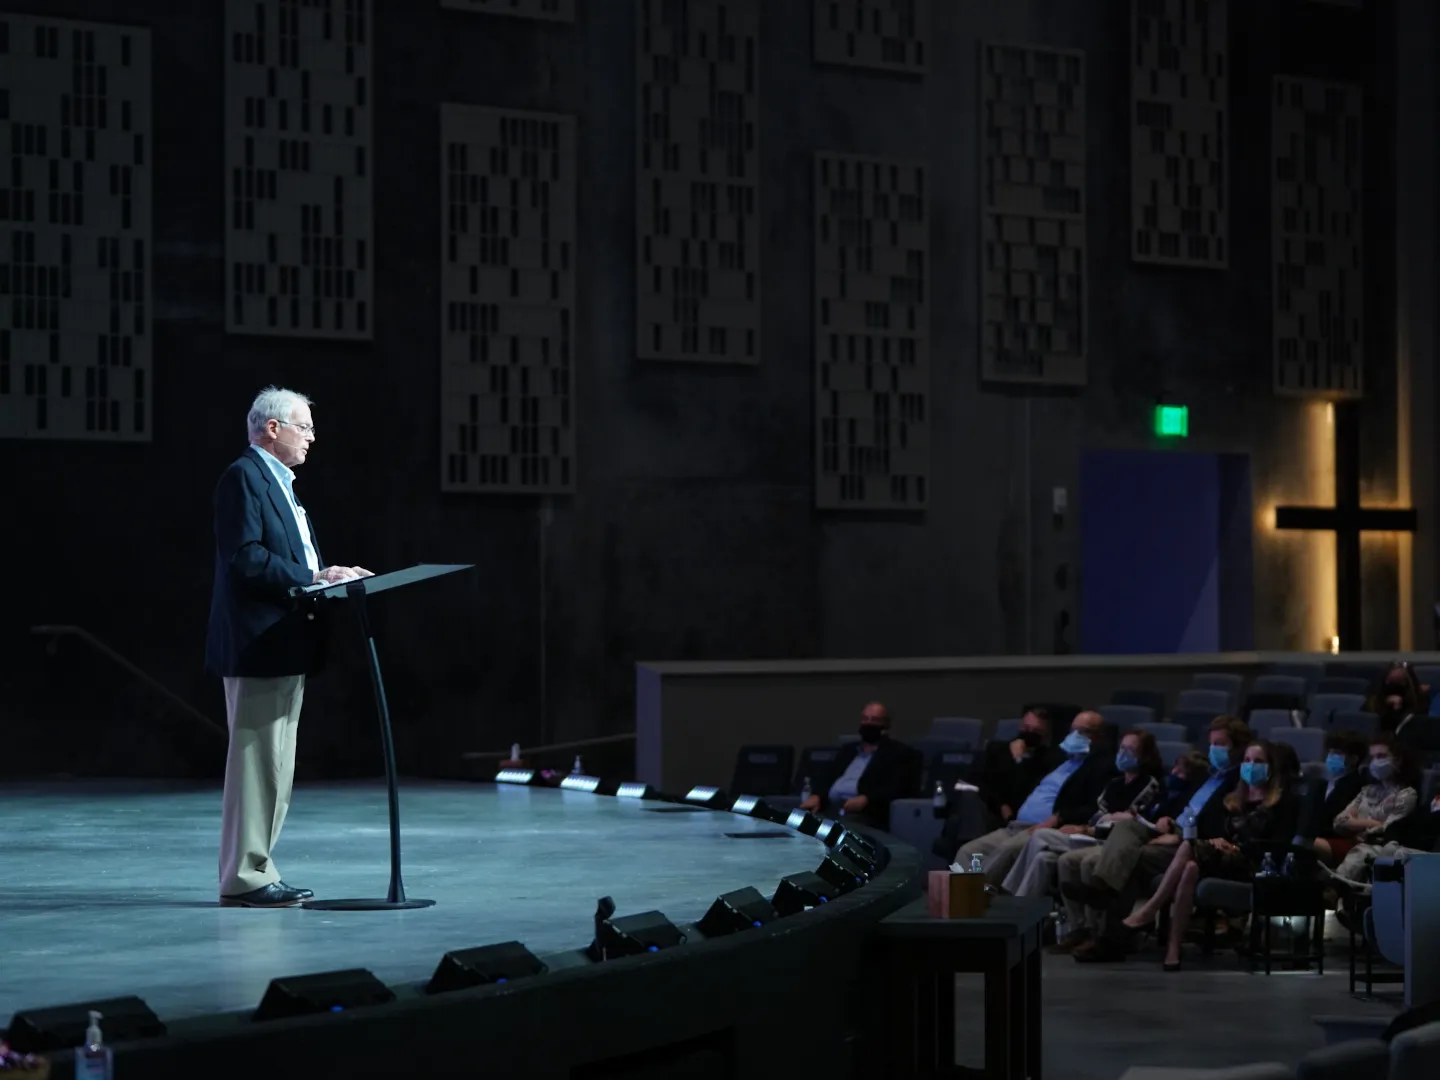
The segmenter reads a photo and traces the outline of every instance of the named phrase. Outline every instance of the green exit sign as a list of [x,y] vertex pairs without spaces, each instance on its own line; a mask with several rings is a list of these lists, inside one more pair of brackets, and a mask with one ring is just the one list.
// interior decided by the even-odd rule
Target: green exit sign
[[1154,412],[1154,431],[1157,436],[1166,437],[1188,437],[1188,407],[1179,405],[1156,405]]

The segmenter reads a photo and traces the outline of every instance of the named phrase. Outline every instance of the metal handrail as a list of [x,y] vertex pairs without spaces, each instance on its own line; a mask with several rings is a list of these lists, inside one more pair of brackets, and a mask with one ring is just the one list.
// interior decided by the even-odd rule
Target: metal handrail
[[[635,740],[636,734],[632,733],[590,738],[521,749],[521,755],[531,755],[555,751],[565,751]],[[462,760],[510,759],[511,749],[501,751],[475,751],[462,753]]]
[[227,734],[226,729],[172,691],[162,683],[103,641],[82,627],[71,625],[42,625],[32,627],[30,633],[51,638],[48,650],[53,656],[56,640],[61,637],[70,636],[79,639],[144,683],[186,714],[202,723],[216,734],[222,736]]

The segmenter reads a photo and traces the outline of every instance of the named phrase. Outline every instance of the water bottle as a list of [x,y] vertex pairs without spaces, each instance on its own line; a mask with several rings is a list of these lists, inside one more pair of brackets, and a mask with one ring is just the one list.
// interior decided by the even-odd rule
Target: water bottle
[[1197,828],[1196,823],[1197,817],[1194,811],[1187,808],[1183,813],[1181,821],[1182,831],[1182,839],[1189,841],[1194,841],[1197,837]]
[[983,862],[980,853],[973,853],[970,860],[969,872],[973,874],[979,874],[983,873]]
[[1286,855],[1283,866],[1283,876],[1290,878],[1295,877],[1295,856],[1292,851]]
[[803,783],[801,792],[802,800],[807,800],[812,796],[811,777],[807,776],[803,778]]
[[1266,852],[1263,858],[1261,867],[1257,876],[1267,878],[1276,876],[1276,869],[1272,852]]
[[933,808],[937,817],[943,816],[947,806],[947,798],[942,781],[937,781],[935,785],[932,801]]
[[510,752],[510,762],[517,762],[521,760],[520,756],[521,752],[520,744],[517,742],[512,744]]
[[580,755],[577,754],[574,759],[571,774],[572,776],[583,775],[583,767]]

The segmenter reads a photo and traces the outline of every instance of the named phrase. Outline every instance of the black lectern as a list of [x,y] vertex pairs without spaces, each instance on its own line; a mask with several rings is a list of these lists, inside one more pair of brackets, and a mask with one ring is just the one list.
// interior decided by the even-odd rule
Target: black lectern
[[471,569],[473,564],[419,564],[400,571],[330,584],[320,583],[291,591],[294,596],[330,600],[348,599],[356,614],[367,654],[380,727],[388,791],[391,858],[391,874],[388,894],[385,899],[341,899],[308,901],[302,904],[304,908],[323,910],[391,910],[420,908],[434,905],[434,900],[406,898],[402,879],[398,797],[395,756],[390,718],[376,647],[368,619],[366,600],[368,595],[456,572]]

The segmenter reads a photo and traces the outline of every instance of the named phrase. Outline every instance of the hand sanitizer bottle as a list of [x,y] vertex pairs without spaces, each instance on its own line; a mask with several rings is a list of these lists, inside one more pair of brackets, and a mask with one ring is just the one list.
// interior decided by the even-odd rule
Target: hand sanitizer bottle
[[520,755],[520,744],[516,742],[512,744],[510,752],[510,762],[517,762],[521,760]]
[[83,1045],[74,1050],[74,1071],[76,1080],[113,1080],[113,1051],[103,1044],[103,1038],[99,1024],[103,1015],[91,1009]]
[[969,869],[969,873],[978,874],[984,873],[982,857],[979,853],[974,853],[971,857]]

